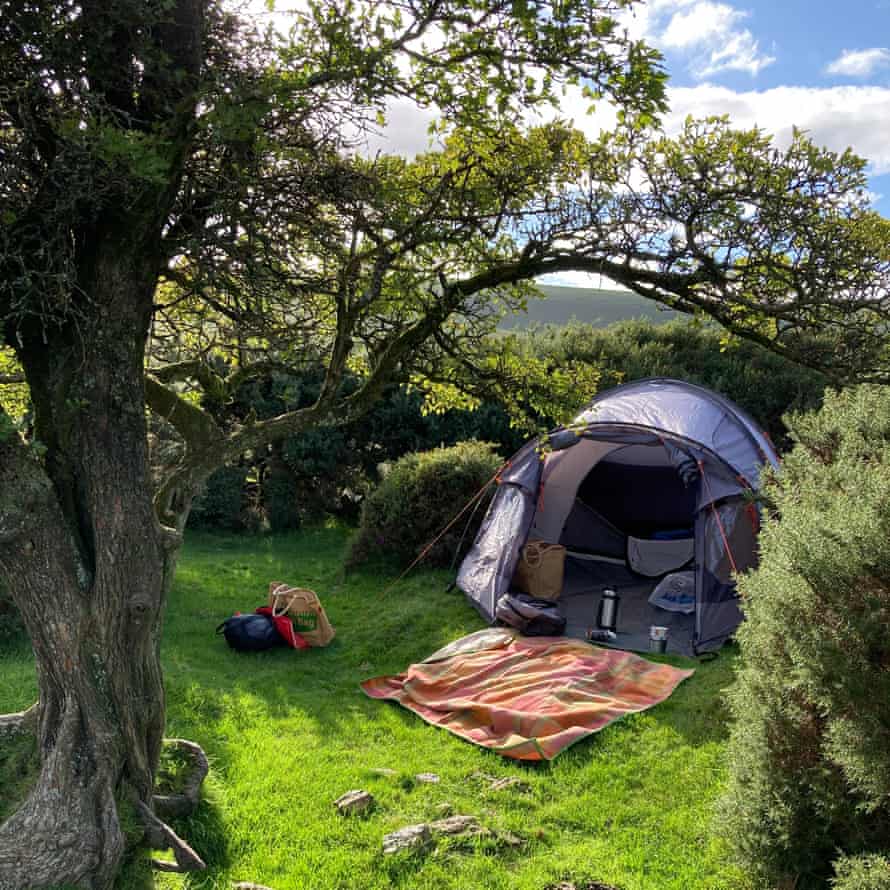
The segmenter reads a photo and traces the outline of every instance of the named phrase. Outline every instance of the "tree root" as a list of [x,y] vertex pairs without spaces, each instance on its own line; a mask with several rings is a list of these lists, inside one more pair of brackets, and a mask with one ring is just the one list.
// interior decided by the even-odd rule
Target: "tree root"
[[165,744],[176,748],[191,761],[191,770],[186,778],[183,788],[179,793],[167,795],[154,795],[153,800],[154,811],[162,819],[182,818],[191,814],[198,805],[201,787],[209,769],[208,760],[202,748],[195,743],[184,739],[166,739]]
[[[165,743],[178,749],[192,763],[181,792],[168,795],[154,795],[152,801],[156,814],[142,801],[137,801],[136,808],[145,829],[145,840],[153,849],[172,849],[176,862],[152,859],[152,866],[160,871],[181,873],[206,869],[206,865],[198,854],[161,819],[180,818],[190,815],[199,804],[201,787],[209,771],[209,764],[203,749],[195,743],[184,739],[166,739]],[[39,720],[39,702],[24,711],[0,716],[0,740],[22,734],[36,734]]]
[[158,871],[181,873],[205,869],[206,865],[197,853],[170,828],[162,819],[181,818],[190,815],[199,803],[202,784],[209,770],[209,764],[203,749],[195,743],[184,739],[165,739],[165,745],[176,748],[190,762],[191,768],[187,775],[181,791],[174,794],[153,796],[154,813],[141,801],[138,806],[139,813],[146,827],[146,840],[156,849],[172,849],[176,863],[152,858],[151,865]]
[[0,737],[22,734],[36,734],[39,715],[39,703],[36,703],[25,711],[6,715],[0,715]]
[[144,802],[138,801],[137,810],[145,828],[145,838],[152,848],[159,849],[172,849],[176,864],[155,859],[151,860],[153,867],[162,871],[186,872],[204,870],[206,865],[199,855],[166,824],[156,817]]

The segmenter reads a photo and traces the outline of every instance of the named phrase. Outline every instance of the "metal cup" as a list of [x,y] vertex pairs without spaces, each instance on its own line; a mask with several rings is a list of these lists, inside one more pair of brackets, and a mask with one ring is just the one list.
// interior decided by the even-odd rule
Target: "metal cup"
[[669,628],[664,626],[660,626],[652,625],[649,631],[649,652],[662,654],[666,652],[669,633]]

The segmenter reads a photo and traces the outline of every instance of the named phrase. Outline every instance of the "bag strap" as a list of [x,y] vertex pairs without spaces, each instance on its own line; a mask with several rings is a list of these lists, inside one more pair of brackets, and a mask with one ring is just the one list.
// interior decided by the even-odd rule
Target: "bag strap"
[[288,611],[295,601],[300,595],[298,590],[291,594],[291,598],[284,604],[284,609],[280,608],[279,600],[285,597],[288,591],[294,589],[284,584],[279,584],[272,592],[272,618],[279,618],[283,615],[287,615]]
[[543,548],[540,542],[535,541],[527,544],[524,549],[523,554],[523,558],[527,565],[531,567],[536,567],[540,565],[543,559]]
[[300,597],[299,593],[294,593],[281,609],[279,600],[286,595],[287,589],[280,593],[276,590],[272,595],[273,599],[272,612],[273,617],[278,617],[285,616],[294,602]]
[[542,541],[531,541],[524,546],[522,558],[527,565],[533,568],[538,567],[543,562],[545,555],[553,551],[558,552],[564,548],[560,544]]

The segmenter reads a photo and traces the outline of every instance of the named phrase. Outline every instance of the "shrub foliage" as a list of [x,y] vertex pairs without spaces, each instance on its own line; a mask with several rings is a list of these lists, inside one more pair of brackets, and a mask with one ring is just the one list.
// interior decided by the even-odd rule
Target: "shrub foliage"
[[[364,502],[359,528],[350,545],[347,564],[354,567],[376,555],[386,555],[406,565],[445,527],[492,476],[502,462],[490,443],[464,442],[451,447],[405,455],[393,465],[380,485]],[[486,493],[478,507],[459,520],[430,551],[425,560],[428,565],[449,565],[458,549],[466,550],[473,541],[491,495],[491,490]]]
[[[795,446],[785,461],[780,476],[766,487],[775,511],[761,535],[761,566],[740,581],[746,620],[738,633],[743,663],[730,697],[735,722],[729,743],[730,783],[721,808],[723,827],[745,865],[765,886],[826,887],[836,858],[890,851],[890,464],[890,389],[863,387],[827,395],[824,408],[819,412],[790,419]],[[848,888],[886,887],[867,858],[839,862],[836,886]]]
[[832,883],[833,890],[890,890],[890,859],[877,855],[864,855],[841,859],[836,865],[836,877]]
[[[523,388],[520,380],[511,379],[474,409],[454,407],[438,412],[425,412],[423,394],[403,386],[389,386],[374,409],[359,421],[344,425],[316,427],[243,457],[245,476],[260,491],[243,491],[239,503],[232,488],[236,476],[228,472],[210,479],[191,524],[232,530],[245,527],[290,528],[331,515],[353,522],[366,493],[379,481],[378,468],[405,455],[473,439],[492,442],[504,458],[515,452],[533,430],[550,428],[571,417],[598,391],[642,377],[669,376],[696,382],[722,393],[749,411],[781,448],[788,440],[781,416],[791,409],[808,409],[819,405],[826,379],[746,341],[725,345],[717,328],[683,320],[659,326],[645,321],[621,322],[602,329],[586,324],[541,328],[516,335],[515,347],[524,364],[535,364],[541,372],[534,392]],[[230,402],[214,403],[209,395],[203,405],[222,421],[250,422],[251,417],[264,419],[313,404],[325,378],[322,367],[309,367],[301,374],[273,371],[240,387]],[[555,380],[572,368],[591,368],[581,384],[572,376],[570,385],[557,386]],[[355,375],[345,375],[343,393],[353,391],[360,383]]]
[[[560,327],[546,327],[526,334],[530,341],[530,351],[555,368],[581,363],[598,366],[600,371],[598,391],[609,389],[620,383],[648,377],[672,377],[699,384],[723,394],[751,414],[781,449],[788,444],[787,431],[782,418],[790,410],[804,411],[819,407],[828,380],[819,373],[796,364],[748,341],[726,342],[726,334],[714,326],[682,319],[659,325],[643,320],[622,321],[603,328],[576,323]],[[569,396],[580,401],[563,408],[574,414],[594,393],[573,393]]]
[[196,528],[213,528],[231,531],[243,530],[245,526],[245,483],[248,469],[238,466],[224,466],[213,473],[208,479],[203,493],[195,499],[189,519],[188,526]]
[[15,636],[23,631],[23,627],[20,616],[8,591],[0,584],[0,644],[4,639]]

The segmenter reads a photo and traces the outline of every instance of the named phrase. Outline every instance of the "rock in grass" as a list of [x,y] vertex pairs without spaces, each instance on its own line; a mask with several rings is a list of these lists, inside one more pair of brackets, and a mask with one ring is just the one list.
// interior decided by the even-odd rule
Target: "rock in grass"
[[335,801],[334,804],[341,815],[357,815],[365,813],[371,809],[375,804],[375,800],[371,794],[362,790],[352,790],[347,792]]
[[425,823],[408,826],[383,837],[383,855],[389,855],[401,852],[413,852],[421,850],[427,846],[432,840],[432,833],[429,825]]
[[471,815],[454,815],[449,817],[429,823],[429,827],[433,835],[462,836],[482,834],[484,830],[475,817]]
[[272,888],[251,882],[237,882],[232,885],[235,890],[272,890]]
[[530,790],[529,784],[518,777],[513,776],[497,779],[489,785],[488,790],[497,791],[512,790],[518,792],[526,792]]
[[613,886],[596,881],[583,882],[579,884],[567,881],[562,881],[558,883],[549,885],[544,890],[621,890]]
[[508,831],[497,831],[496,834],[497,841],[502,845],[508,847],[517,848],[522,847],[525,843],[524,839]]
[[372,768],[368,771],[373,777],[388,778],[394,778],[398,776],[398,772],[396,770],[389,768]]
[[432,784],[440,783],[440,777],[434,773],[422,772],[424,773],[419,773],[414,776],[415,781],[419,783]]

